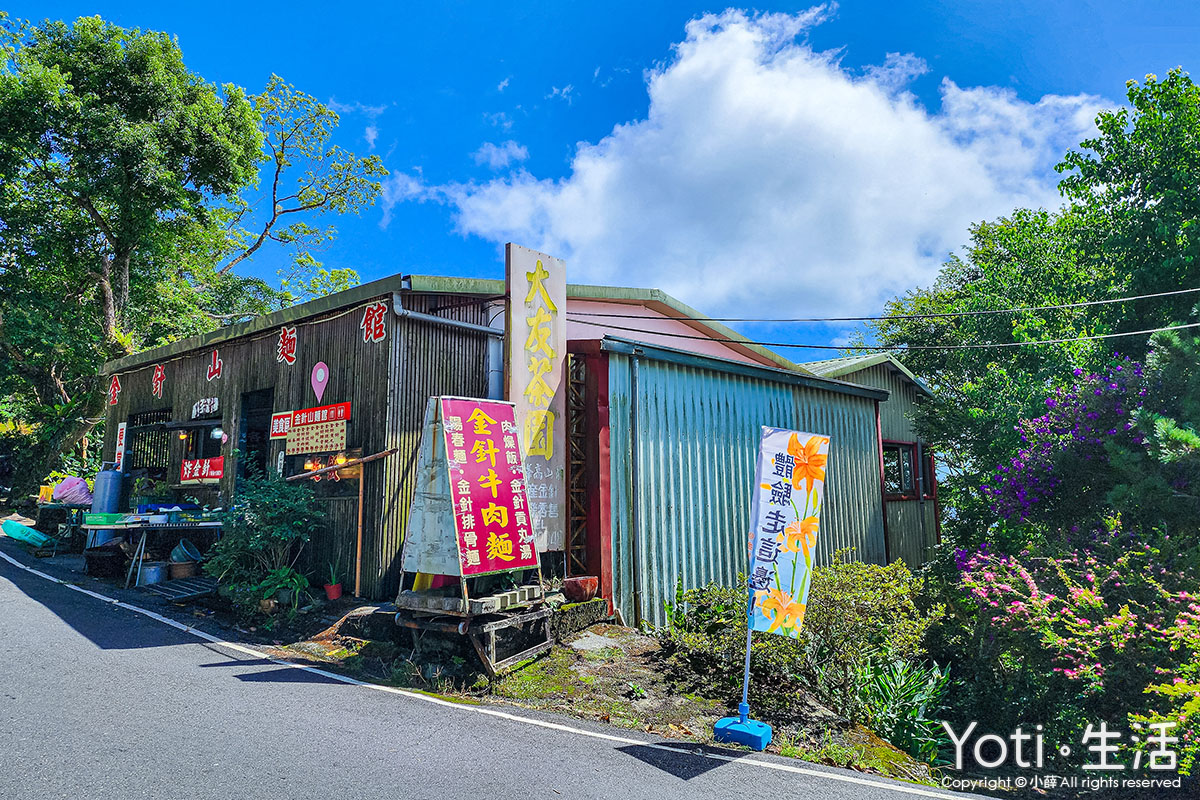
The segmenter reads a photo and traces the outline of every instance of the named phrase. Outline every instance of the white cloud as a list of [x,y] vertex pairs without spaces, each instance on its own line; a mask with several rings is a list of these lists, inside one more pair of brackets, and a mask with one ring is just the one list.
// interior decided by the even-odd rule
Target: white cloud
[[364,131],[364,137],[368,145],[369,150],[374,150],[379,133],[378,127],[373,124],[367,126]]
[[356,113],[362,114],[368,118],[373,120],[383,113],[388,108],[387,104],[372,106],[357,101],[352,103],[342,103],[332,98],[325,104],[332,110],[339,114]]
[[424,201],[434,196],[423,182],[418,168],[415,176],[404,172],[393,171],[388,177],[383,180],[381,201],[383,213],[379,223],[380,229],[386,229],[391,222],[393,210],[398,203],[409,201]]
[[509,115],[505,112],[496,112],[494,113],[488,113],[484,114],[484,119],[493,126],[505,131],[510,130],[513,126],[513,121]]
[[551,92],[545,95],[545,99],[560,99],[566,101],[568,105],[573,104],[574,94],[574,88],[572,84],[568,84],[562,87],[552,87]]
[[566,177],[552,181],[521,171],[486,182],[437,187],[436,196],[454,206],[458,230],[497,242],[516,241],[568,259],[573,281],[657,286],[709,312],[751,316],[846,315],[879,309],[884,298],[930,281],[947,254],[966,244],[970,223],[1003,215],[1017,207],[1059,205],[1052,165],[1091,130],[1094,112],[1105,103],[1098,96],[1047,96],[1030,104],[1006,89],[960,86],[947,78],[940,83],[941,107],[929,112],[903,87],[927,67],[915,55],[889,55],[882,66],[853,75],[831,54],[817,52],[796,37],[825,17],[823,8],[796,15],[751,15],[733,10],[692,21],[670,60],[648,74],[648,117],[617,126],[599,142],[580,144]]
[[512,140],[508,140],[498,145],[486,141],[472,156],[476,164],[485,165],[494,170],[502,169],[515,162],[521,162],[528,158],[527,148]]
[[497,91],[502,92],[509,86],[510,82],[511,76],[504,78],[497,86]]
[[887,54],[883,65],[874,65],[866,68],[865,73],[868,79],[882,88],[895,92],[905,89],[912,80],[929,72],[929,67],[924,60],[911,53],[902,54],[893,52]]

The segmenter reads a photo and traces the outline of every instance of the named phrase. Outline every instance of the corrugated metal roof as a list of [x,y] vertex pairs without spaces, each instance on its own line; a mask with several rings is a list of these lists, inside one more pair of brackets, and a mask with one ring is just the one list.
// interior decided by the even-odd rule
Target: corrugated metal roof
[[910,380],[923,392],[928,395],[933,395],[924,382],[909,370],[906,366],[890,353],[876,353],[805,362],[801,366],[815,374],[830,377],[844,377],[879,364],[888,364],[897,370]]
[[[505,295],[504,281],[491,279],[397,274],[246,321],[131,354],[107,363],[101,369],[102,376],[134,369],[191,351],[251,335],[265,330],[356,305],[376,297],[402,291],[495,297]],[[567,284],[567,298],[586,299],[643,304],[676,318],[697,323],[713,332],[714,338],[734,340],[731,344],[764,358],[784,369],[808,374],[808,370],[761,346],[658,289]]]

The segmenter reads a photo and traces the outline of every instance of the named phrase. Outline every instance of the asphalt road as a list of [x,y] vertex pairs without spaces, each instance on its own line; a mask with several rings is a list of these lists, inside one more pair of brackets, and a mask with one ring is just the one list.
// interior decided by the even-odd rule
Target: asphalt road
[[[730,760],[660,749],[659,740],[571,719],[494,709],[523,719],[490,715],[472,706],[449,706],[342,682],[195,638],[190,634],[26,572],[0,558],[0,798],[50,798],[362,798],[666,798],[803,797],[856,800],[962,796],[762,755],[742,755]],[[559,728],[535,725],[521,719],[556,723]]]

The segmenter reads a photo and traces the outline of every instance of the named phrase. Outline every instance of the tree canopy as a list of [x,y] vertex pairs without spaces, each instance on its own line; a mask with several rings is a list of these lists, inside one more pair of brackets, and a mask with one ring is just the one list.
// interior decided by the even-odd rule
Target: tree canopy
[[[1065,156],[1058,168],[1064,175],[1060,187],[1068,205],[1057,211],[1017,210],[1005,218],[978,224],[964,253],[950,257],[932,286],[914,290],[886,305],[887,317],[866,331],[883,345],[902,348],[949,347],[945,350],[907,349],[900,357],[930,384],[936,398],[923,409],[917,424],[950,473],[943,484],[951,514],[947,531],[965,539],[984,537],[994,521],[989,499],[980,490],[993,469],[1020,448],[1018,419],[1038,417],[1047,392],[1073,379],[1073,369],[1099,372],[1115,352],[1138,359],[1146,355],[1148,335],[1044,345],[969,349],[964,344],[1013,343],[1125,333],[1189,322],[1200,295],[1188,294],[1059,310],[982,313],[1004,309],[1091,302],[1200,287],[1200,198],[1194,190],[1200,179],[1200,88],[1178,68],[1161,81],[1153,76],[1127,85],[1129,106],[1099,114],[1096,135]],[[914,314],[969,314],[937,318],[911,318]]]
[[[328,214],[356,213],[375,202],[385,170],[377,157],[359,158],[330,143],[338,115],[275,75],[257,96],[231,84],[216,86],[186,68],[177,40],[164,33],[125,29],[93,16],[70,24],[49,21],[36,26],[5,21],[0,68],[0,350],[6,355],[0,368],[0,414],[26,422],[36,432],[22,461],[39,479],[58,454],[74,447],[99,420],[103,393],[97,372],[103,361],[357,283],[353,269],[322,270],[314,252],[337,233],[332,226],[316,227],[314,221]],[[294,262],[279,287],[233,271],[267,243],[290,248]],[[254,213],[262,172],[268,176],[267,211]]]

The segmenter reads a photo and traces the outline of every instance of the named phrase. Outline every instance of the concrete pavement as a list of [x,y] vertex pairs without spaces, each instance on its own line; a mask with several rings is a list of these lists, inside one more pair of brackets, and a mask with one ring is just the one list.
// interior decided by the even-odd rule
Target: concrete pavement
[[0,558],[0,797],[145,798],[435,798],[486,797],[651,798],[810,797],[837,800],[891,800],[908,797],[967,797],[774,757],[719,751],[714,756],[674,750],[696,748],[605,726],[513,710],[454,705],[351,684],[307,670],[273,662],[244,647],[219,645],[28,572]]

